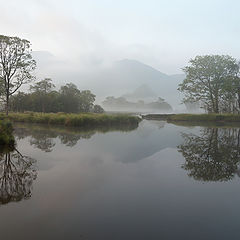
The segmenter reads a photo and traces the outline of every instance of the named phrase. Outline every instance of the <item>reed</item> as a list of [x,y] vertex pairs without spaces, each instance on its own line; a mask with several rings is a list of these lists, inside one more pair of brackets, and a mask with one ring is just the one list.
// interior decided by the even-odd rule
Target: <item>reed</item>
[[84,113],[78,114],[56,113],[42,113],[29,112],[25,113],[10,113],[8,117],[2,114],[0,117],[2,120],[7,118],[12,121],[15,122],[38,123],[42,123],[52,125],[61,125],[75,127],[75,126],[80,127],[104,126],[110,126],[133,125],[137,125],[141,121],[140,117],[123,114],[104,114]]

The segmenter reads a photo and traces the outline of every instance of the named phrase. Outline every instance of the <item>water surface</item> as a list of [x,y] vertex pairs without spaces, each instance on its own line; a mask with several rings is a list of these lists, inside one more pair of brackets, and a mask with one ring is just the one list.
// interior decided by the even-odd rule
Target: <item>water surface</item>
[[37,125],[17,125],[15,132],[17,143],[16,150],[12,151],[2,150],[0,164],[0,223],[1,239],[87,239],[91,240],[154,239],[239,239],[238,235],[240,224],[238,220],[240,213],[239,209],[240,195],[239,187],[240,139],[240,130],[236,127],[197,127],[178,126],[159,121],[142,121],[137,129],[131,128],[118,130],[112,129],[87,130],[46,127]]

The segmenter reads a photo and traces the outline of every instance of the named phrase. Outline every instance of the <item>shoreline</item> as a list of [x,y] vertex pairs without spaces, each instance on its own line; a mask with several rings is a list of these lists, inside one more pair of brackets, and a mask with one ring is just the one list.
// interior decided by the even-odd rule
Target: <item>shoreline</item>
[[73,113],[39,113],[31,112],[29,113],[11,113],[7,116],[3,114],[0,117],[2,119],[7,119],[13,122],[36,123],[51,125],[71,127],[96,127],[101,126],[99,127],[120,126],[133,125],[137,126],[142,119],[138,117],[125,114],[106,114],[84,113],[75,114]]
[[240,114],[148,114],[146,115],[141,115],[143,119],[150,120],[161,120],[166,121],[170,123],[179,122],[183,122],[202,123],[224,123],[240,123]]

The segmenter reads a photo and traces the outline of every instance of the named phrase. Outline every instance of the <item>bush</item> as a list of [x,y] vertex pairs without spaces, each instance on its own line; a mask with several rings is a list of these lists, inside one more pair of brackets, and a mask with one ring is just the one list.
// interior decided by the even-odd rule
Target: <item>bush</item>
[[6,145],[13,146],[15,142],[13,135],[12,136],[13,130],[12,124],[9,120],[5,119],[4,120],[0,120],[0,145]]

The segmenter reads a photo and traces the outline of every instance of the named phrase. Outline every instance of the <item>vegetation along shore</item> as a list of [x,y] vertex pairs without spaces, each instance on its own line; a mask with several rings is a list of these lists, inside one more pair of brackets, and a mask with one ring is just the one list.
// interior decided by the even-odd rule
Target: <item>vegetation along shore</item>
[[35,113],[32,112],[28,113],[9,113],[8,117],[2,113],[1,120],[7,118],[12,121],[15,122],[38,123],[50,124],[77,127],[110,126],[133,125],[137,125],[141,121],[140,117],[123,114],[110,114],[112,115],[106,114],[84,113],[79,114],[55,113]]
[[237,123],[238,121],[240,124],[240,115],[236,114],[150,114],[146,115],[143,115],[142,117],[143,119],[152,120],[165,120],[169,122],[215,122],[233,122]]
[[6,145],[10,147],[12,146],[13,147],[15,143],[15,142],[12,132],[13,134],[13,128],[12,124],[9,120],[5,119],[4,120],[0,120],[0,144],[1,148]]

